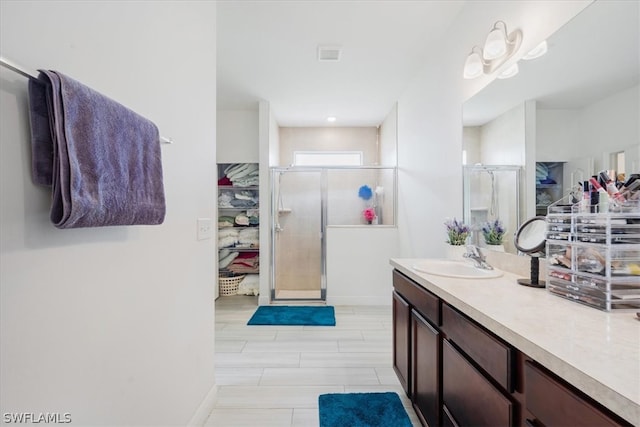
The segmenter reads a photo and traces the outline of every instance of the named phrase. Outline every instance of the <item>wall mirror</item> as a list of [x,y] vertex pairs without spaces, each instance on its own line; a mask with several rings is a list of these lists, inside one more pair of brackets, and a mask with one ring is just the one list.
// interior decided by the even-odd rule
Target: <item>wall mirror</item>
[[[546,213],[546,206],[569,192],[577,182],[605,169],[628,174],[640,171],[640,29],[640,3],[624,1],[595,1],[549,38],[547,54],[534,60],[519,62],[520,73],[509,79],[496,79],[463,105],[463,143],[468,165],[519,165],[523,167],[519,195],[520,224],[527,218]],[[465,222],[474,208],[468,202],[474,198],[465,193]],[[515,203],[509,200],[501,201],[501,194],[493,194],[498,203]],[[508,252],[518,252],[513,245],[504,245]],[[505,236],[512,236],[516,229],[508,229]]]

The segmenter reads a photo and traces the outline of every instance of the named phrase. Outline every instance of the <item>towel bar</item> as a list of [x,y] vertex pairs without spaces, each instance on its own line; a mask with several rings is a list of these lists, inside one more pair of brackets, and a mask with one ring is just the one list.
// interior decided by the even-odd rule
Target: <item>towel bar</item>
[[[13,62],[8,60],[5,58],[0,56],[0,64],[6,68],[19,74],[29,79],[38,80],[36,73],[30,71],[23,67],[18,65]],[[164,144],[173,144],[173,140],[171,138],[167,138],[160,136],[160,142]]]

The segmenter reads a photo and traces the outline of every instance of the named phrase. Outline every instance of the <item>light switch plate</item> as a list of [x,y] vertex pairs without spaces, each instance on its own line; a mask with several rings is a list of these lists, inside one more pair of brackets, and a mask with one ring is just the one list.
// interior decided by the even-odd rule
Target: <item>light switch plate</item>
[[211,239],[213,236],[212,218],[197,218],[197,240],[202,240]]

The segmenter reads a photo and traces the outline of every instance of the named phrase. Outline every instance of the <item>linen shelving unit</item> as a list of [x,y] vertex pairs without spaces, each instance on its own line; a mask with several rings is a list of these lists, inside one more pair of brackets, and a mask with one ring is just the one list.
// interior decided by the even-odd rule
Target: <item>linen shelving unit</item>
[[[246,166],[257,171],[259,165],[255,163],[225,163],[218,165],[218,242],[219,264],[219,287],[221,296],[229,296],[235,294],[239,284],[247,274],[259,274],[259,254],[260,250],[259,241],[259,184],[257,179],[242,179],[235,181],[228,178],[226,171],[233,167],[238,168]],[[227,262],[229,256],[232,260]]]
[[546,219],[548,228],[546,245],[547,259],[547,271],[546,276],[547,290],[556,295],[605,311],[640,308],[640,201],[636,200],[626,202],[618,206],[610,205],[606,212],[599,212],[600,206],[583,206],[580,202],[572,203],[571,195],[549,206]]

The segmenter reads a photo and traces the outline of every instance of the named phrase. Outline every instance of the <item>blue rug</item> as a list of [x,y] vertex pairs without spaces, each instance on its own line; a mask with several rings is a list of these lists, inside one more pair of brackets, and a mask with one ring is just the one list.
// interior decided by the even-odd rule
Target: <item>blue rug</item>
[[334,307],[330,306],[259,306],[249,321],[247,325],[281,325],[326,326],[336,326],[335,316]]
[[356,393],[334,394],[324,394],[319,396],[319,409],[320,427],[412,427],[412,424],[405,410],[397,393],[389,392],[382,393]]

